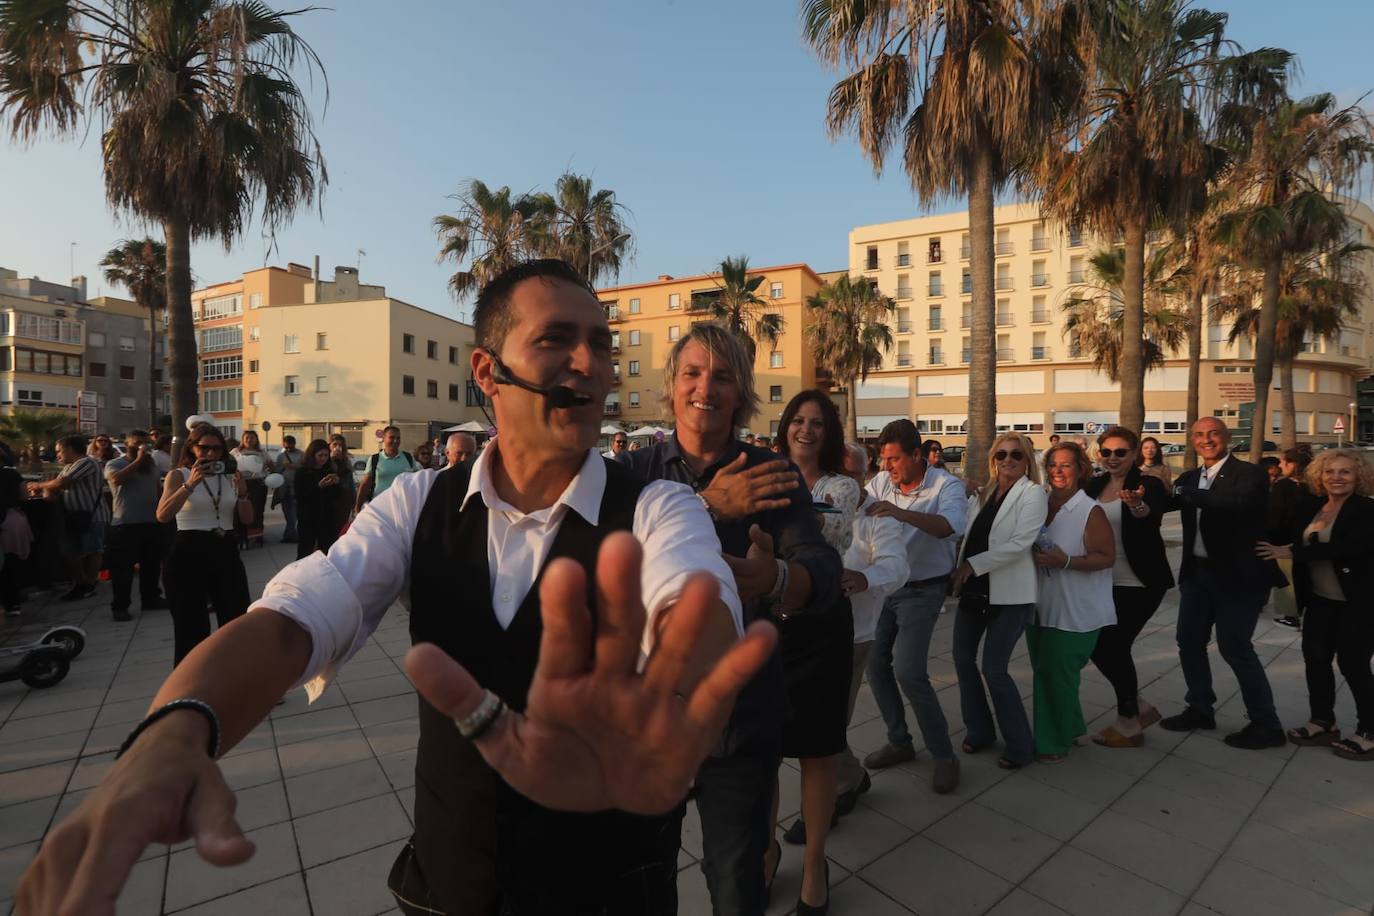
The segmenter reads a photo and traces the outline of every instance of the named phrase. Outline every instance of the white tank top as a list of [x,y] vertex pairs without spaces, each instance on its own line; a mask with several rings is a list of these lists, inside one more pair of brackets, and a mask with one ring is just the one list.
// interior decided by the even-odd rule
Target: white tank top
[[[1092,632],[1117,621],[1112,595],[1112,571],[1111,567],[1091,572],[1061,569],[1039,568],[1039,594],[1037,621],[1040,625],[1070,632]],[[1090,513],[1099,504],[1080,490],[1059,509],[1047,530],[1049,538],[1070,557],[1081,556],[1086,553],[1084,535]]]
[[[177,513],[176,520],[178,531],[210,531],[216,529],[227,532],[232,530],[233,526],[237,497],[232,475],[219,475],[205,478],[192,489],[187,499]],[[189,468],[179,468],[174,472],[180,474],[183,485],[189,477]]]
[[1124,519],[1127,510],[1125,504],[1119,499],[1106,502],[1099,501],[1112,529],[1116,553],[1115,563],[1112,569],[1112,582],[1115,587],[1144,587],[1144,583],[1139,580],[1131,567],[1126,555],[1122,534]]

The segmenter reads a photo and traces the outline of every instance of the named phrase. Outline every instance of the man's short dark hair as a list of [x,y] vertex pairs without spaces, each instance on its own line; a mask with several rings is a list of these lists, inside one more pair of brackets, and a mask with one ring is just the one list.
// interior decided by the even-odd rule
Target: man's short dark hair
[[383,427],[382,433],[384,438],[388,433],[393,432],[400,438],[401,432],[397,426],[390,425]]
[[131,438],[142,438],[148,436],[147,431],[140,429],[131,429],[126,434],[126,439]]
[[498,354],[512,325],[509,305],[514,288],[524,280],[535,278],[564,281],[585,290],[593,297],[597,295],[595,290],[572,265],[561,259],[546,258],[526,261],[513,265],[495,276],[482,287],[477,296],[474,311],[474,328],[477,345]]
[[294,436],[290,435],[286,435],[282,437],[283,446],[284,445],[289,442],[293,447],[297,441]]
[[890,422],[884,426],[877,443],[879,449],[890,443],[898,444],[901,449],[908,454],[914,455],[921,450],[922,439],[915,425],[910,419],[901,418]]
[[85,454],[89,444],[89,440],[85,435],[74,434],[59,438],[56,444],[60,447],[65,447],[81,455]]

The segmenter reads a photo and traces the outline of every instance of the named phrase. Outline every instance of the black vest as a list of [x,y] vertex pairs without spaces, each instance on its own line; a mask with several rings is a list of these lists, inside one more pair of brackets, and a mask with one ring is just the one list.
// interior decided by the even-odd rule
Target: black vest
[[[472,743],[459,735],[453,721],[419,697],[420,733],[416,765],[415,834],[392,870],[390,886],[407,912],[437,912],[456,916],[508,914],[674,914],[679,813],[647,818],[614,811],[586,814],[547,810],[514,791],[486,764]],[[607,482],[596,527],[568,509],[539,574],[508,628],[502,629],[494,615],[487,557],[488,511],[478,495],[462,507],[470,470],[461,466],[439,474],[421,512],[412,548],[410,629],[413,642],[434,642],[515,710],[523,711],[537,661],[542,629],[538,592],[549,560],[571,557],[587,570],[588,606],[594,609],[594,564],[602,539],[611,531],[631,530],[636,503],[644,485],[619,465],[607,460]]]

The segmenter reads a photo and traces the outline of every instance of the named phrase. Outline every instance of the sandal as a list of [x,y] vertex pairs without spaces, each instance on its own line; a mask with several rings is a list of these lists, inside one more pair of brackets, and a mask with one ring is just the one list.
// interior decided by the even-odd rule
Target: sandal
[[[1374,747],[1366,749],[1351,738],[1347,738],[1332,743],[1331,748],[1336,755],[1344,759],[1361,762],[1374,761]],[[1374,742],[1374,735],[1359,733],[1360,737]]]
[[1100,746],[1111,748],[1137,748],[1144,746],[1145,738],[1143,732],[1128,736],[1121,733],[1113,726],[1109,726],[1102,731],[1092,736],[1092,742]]
[[1004,757],[998,759],[997,764],[999,768],[1004,770],[1013,771],[1021,769],[1023,765]]
[[1152,707],[1148,713],[1141,714],[1138,719],[1142,731],[1161,721],[1162,715],[1156,707]]
[[975,745],[968,741],[964,741],[962,744],[961,749],[964,754],[970,755],[978,753],[991,745],[989,744]]
[[1309,747],[1330,746],[1341,739],[1341,731],[1333,725],[1314,732],[1305,725],[1300,727],[1287,730],[1286,735],[1291,743],[1300,746]]
[[1057,764],[1063,762],[1068,756],[1068,752],[1057,754],[1036,754],[1036,762],[1043,764]]

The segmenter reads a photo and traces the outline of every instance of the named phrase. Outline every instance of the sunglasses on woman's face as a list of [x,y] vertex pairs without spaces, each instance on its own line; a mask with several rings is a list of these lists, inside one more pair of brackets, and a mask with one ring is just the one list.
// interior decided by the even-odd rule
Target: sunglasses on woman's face
[[1012,460],[1019,461],[1024,460],[1024,453],[1019,450],[998,450],[993,456],[996,461],[1000,462],[1006,460],[1009,456]]
[[1099,451],[1100,456],[1106,458],[1106,457],[1125,458],[1130,454],[1131,450],[1126,448],[1111,449],[1101,448]]

